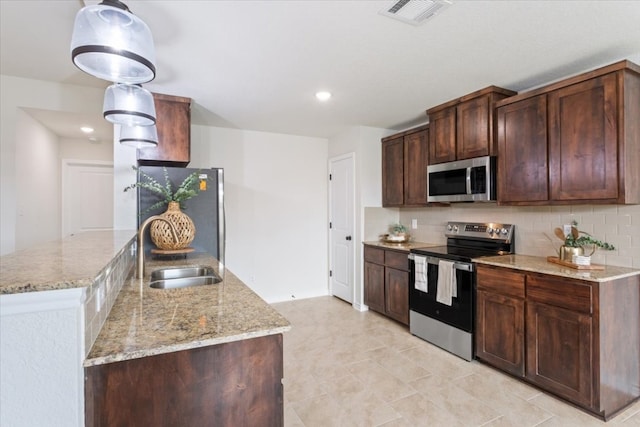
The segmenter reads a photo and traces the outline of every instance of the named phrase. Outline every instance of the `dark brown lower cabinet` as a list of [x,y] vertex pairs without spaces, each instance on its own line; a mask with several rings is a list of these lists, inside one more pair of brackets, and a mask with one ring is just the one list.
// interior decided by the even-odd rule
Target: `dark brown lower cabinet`
[[406,325],[409,325],[409,284],[408,251],[388,250],[372,246],[364,245],[364,303],[372,310],[383,314]]
[[593,402],[593,374],[592,319],[590,315],[528,301],[526,318],[527,330],[527,365],[526,375],[529,380],[547,390],[555,393],[583,406],[591,407]]
[[524,376],[525,370],[524,354],[525,290],[525,278],[524,274],[503,269],[490,268],[481,265],[477,266],[477,290],[476,341],[476,356],[505,371],[518,376]]
[[216,345],[89,367],[85,368],[85,423],[86,427],[109,426],[279,426],[284,425],[283,410],[283,362],[282,335],[278,334]]
[[607,420],[640,398],[640,275],[600,281],[589,281],[491,266],[479,265],[477,271],[476,355],[479,359],[573,403]]
[[505,371],[518,376],[524,376],[524,300],[501,295],[497,295],[482,291],[477,292],[477,313],[478,323],[483,326],[477,329],[476,339],[477,343],[476,356]]

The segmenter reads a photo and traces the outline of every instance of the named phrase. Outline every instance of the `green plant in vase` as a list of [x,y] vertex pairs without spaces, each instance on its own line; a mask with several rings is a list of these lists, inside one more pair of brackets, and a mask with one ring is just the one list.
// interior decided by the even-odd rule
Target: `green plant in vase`
[[589,256],[593,255],[598,248],[605,250],[615,250],[614,245],[608,243],[595,238],[589,233],[579,230],[577,221],[573,220],[571,224],[571,228],[569,233],[565,235],[563,231],[559,228],[556,228],[555,232],[561,239],[564,235],[564,243],[560,250],[560,259],[571,260],[571,255],[583,255],[585,251],[585,247],[592,247],[592,250]]
[[145,214],[165,205],[167,205],[171,202],[177,202],[182,210],[185,207],[183,202],[198,195],[200,190],[199,183],[199,171],[196,171],[187,176],[174,192],[166,167],[163,167],[163,173],[165,181],[164,185],[160,184],[157,180],[135,166],[131,168],[136,171],[141,178],[139,181],[124,188],[124,192],[138,188],[145,189],[159,197],[158,201],[143,211],[141,215]]
[[407,228],[403,225],[401,223],[397,223],[392,225],[391,224],[390,230],[393,235],[400,235],[407,234]]
[[140,175],[139,181],[124,188],[125,192],[137,188],[145,189],[160,199],[139,214],[144,215],[165,205],[168,209],[160,216],[162,221],[155,220],[150,224],[149,231],[151,239],[158,248],[167,251],[183,250],[195,239],[195,225],[189,216],[180,210],[184,208],[183,202],[197,196],[200,190],[199,170],[189,174],[174,191],[167,169],[163,166],[164,185],[160,183],[154,178],[134,165],[133,169]]

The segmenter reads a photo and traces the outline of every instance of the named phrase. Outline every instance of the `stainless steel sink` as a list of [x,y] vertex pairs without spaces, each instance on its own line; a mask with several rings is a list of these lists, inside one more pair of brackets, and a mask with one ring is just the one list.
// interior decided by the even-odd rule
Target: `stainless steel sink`
[[174,267],[155,270],[151,273],[150,280],[152,281],[167,279],[175,279],[191,277],[211,276],[215,275],[214,269],[206,266],[194,266],[192,267]]
[[197,266],[199,267],[169,268],[156,270],[151,273],[150,283],[150,287],[157,289],[174,289],[195,286],[211,285],[221,282],[222,280],[211,267]]

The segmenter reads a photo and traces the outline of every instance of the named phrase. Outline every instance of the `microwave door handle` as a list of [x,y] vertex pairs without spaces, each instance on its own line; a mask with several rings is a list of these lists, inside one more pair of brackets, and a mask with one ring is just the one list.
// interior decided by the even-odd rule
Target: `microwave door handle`
[[466,170],[466,194],[470,195],[471,193],[472,195],[471,186],[471,167],[467,167]]

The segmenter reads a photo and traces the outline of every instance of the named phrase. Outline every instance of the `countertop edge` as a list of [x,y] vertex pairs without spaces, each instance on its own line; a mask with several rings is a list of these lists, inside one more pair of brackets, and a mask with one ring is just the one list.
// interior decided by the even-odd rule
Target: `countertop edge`
[[[496,257],[480,258],[473,259],[474,263],[489,265],[499,267],[550,275],[574,279],[601,283],[640,275],[640,270],[636,270],[628,267],[610,266],[605,266],[605,270],[583,270],[573,269],[548,262],[545,257],[539,257],[524,255],[513,254]],[[610,270],[615,269],[628,270],[604,276],[607,272],[607,267]],[[526,261],[532,261],[538,265],[532,266],[523,265]],[[540,266],[546,267],[541,270]]]
[[379,241],[362,241],[362,244],[368,246],[373,247],[377,247],[385,249],[401,251],[409,253],[411,249],[418,248],[431,247],[440,246],[443,244],[426,243],[428,242],[411,241],[403,243],[390,243]]
[[87,368],[112,363],[142,358],[175,352],[200,348],[265,336],[280,334],[291,330],[291,325],[249,332],[241,334],[203,340],[196,340],[186,343],[171,345],[160,346],[152,349],[136,350],[138,351],[116,353],[111,355],[93,358],[84,360],[83,367]]

